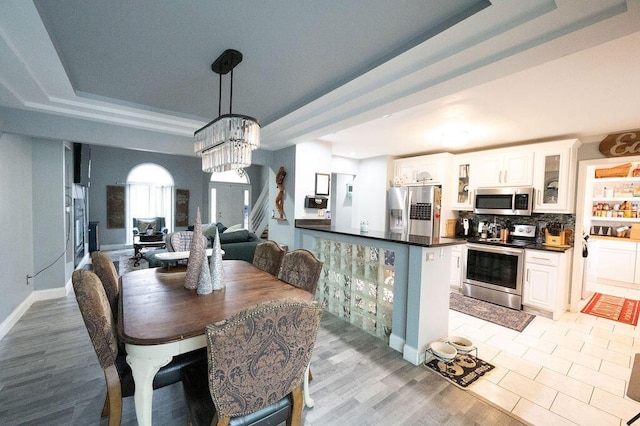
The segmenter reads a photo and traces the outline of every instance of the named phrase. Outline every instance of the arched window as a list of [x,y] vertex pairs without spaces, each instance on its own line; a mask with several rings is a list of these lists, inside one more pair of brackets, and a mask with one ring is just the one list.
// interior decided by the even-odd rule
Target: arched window
[[239,169],[218,173],[213,173],[210,180],[209,187],[209,193],[210,219],[212,223],[222,222],[227,227],[238,224],[242,224],[244,228],[248,228],[248,216],[250,208],[250,189],[251,189],[249,177],[243,169]]
[[174,181],[172,176],[164,167],[151,163],[143,163],[133,168],[129,173],[127,177],[127,217],[126,222],[127,244],[133,244],[133,238],[132,230],[133,226],[133,218],[164,217],[166,226],[170,233],[173,229],[174,217],[173,203]]

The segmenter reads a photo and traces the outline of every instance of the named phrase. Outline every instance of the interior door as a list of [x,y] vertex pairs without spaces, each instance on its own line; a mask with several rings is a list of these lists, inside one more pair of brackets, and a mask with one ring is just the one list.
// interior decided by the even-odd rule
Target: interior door
[[211,221],[220,222],[228,227],[237,224],[241,224],[246,227],[248,219],[250,186],[242,184],[212,183],[211,186],[212,190],[211,193],[213,198],[215,193],[215,207],[216,217]]

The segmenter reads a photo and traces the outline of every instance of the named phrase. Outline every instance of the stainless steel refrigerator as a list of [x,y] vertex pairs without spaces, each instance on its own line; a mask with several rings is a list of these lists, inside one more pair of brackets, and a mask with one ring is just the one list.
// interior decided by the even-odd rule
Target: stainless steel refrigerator
[[389,190],[388,199],[388,224],[389,232],[393,234],[412,235],[424,236],[436,238],[440,236],[441,185],[418,185],[414,186],[393,187]]

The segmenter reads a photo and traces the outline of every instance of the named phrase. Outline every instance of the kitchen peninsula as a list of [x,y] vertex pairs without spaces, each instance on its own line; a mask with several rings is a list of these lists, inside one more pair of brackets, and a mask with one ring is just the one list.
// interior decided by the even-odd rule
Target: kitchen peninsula
[[426,348],[430,342],[447,338],[448,332],[451,250],[454,245],[465,244],[465,240],[460,239],[407,236],[395,233],[372,231],[362,232],[358,229],[344,228],[327,225],[308,224],[301,220],[296,222],[296,246],[308,249],[316,253],[324,263],[323,273],[319,281],[317,297],[329,311],[389,343],[390,347],[402,353],[404,359],[416,365],[424,361]]

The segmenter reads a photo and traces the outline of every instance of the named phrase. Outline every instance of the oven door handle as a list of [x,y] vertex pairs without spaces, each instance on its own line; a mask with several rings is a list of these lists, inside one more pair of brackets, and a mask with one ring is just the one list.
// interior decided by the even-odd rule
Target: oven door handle
[[507,254],[518,255],[523,254],[524,250],[520,248],[515,248],[499,246],[494,246],[487,244],[467,243],[467,250],[471,249],[474,250],[487,252],[501,254]]

